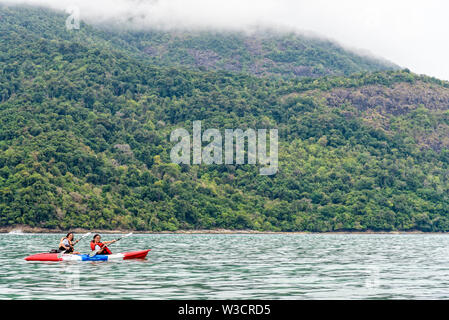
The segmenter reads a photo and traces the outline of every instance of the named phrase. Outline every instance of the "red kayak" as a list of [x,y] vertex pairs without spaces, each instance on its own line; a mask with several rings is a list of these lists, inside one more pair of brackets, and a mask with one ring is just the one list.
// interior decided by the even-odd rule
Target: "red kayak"
[[25,260],[30,261],[108,261],[117,260],[140,259],[145,259],[151,249],[146,250],[137,251],[131,252],[119,253],[107,255],[101,255],[89,256],[89,254],[69,254],[47,253],[41,253],[32,255],[25,258]]

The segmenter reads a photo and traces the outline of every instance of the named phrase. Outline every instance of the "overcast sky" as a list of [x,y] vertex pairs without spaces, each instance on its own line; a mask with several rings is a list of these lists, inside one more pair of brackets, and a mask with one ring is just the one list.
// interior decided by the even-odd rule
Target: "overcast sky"
[[91,22],[95,21],[112,20],[118,23],[128,21],[131,16],[134,22],[141,27],[209,27],[239,29],[244,29],[257,24],[272,26],[285,26],[301,30],[311,31],[335,40],[345,46],[368,51],[375,55],[383,57],[401,66],[409,68],[413,71],[449,80],[449,65],[447,61],[449,54],[449,1],[445,0],[0,0],[0,2],[37,4],[63,10],[71,6],[78,6],[81,18]]

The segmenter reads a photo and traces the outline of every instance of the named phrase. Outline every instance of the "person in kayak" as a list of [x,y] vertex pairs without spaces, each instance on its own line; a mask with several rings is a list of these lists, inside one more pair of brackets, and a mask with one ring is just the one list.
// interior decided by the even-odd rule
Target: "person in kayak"
[[61,238],[59,245],[59,252],[78,254],[79,254],[79,252],[75,252],[74,249],[74,245],[80,240],[73,241],[74,237],[74,233],[70,232],[66,235],[66,237]]
[[91,240],[90,246],[92,251],[97,251],[97,254],[102,255],[107,255],[112,254],[112,253],[106,245],[116,242],[116,240],[101,242],[101,237],[99,234],[95,234],[92,241]]

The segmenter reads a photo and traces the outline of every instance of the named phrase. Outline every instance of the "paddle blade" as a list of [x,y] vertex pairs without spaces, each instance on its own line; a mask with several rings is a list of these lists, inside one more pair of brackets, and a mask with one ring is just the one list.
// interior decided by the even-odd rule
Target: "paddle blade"
[[99,250],[92,251],[89,255],[89,257],[92,257],[98,254],[98,252],[99,252],[103,249],[99,249]]
[[131,233],[125,235],[120,238],[121,239],[128,237],[132,235],[133,235],[132,231]]

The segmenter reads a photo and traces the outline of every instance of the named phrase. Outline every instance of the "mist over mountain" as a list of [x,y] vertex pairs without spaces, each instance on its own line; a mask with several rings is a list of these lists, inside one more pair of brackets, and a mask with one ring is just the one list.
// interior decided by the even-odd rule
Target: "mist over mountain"
[[[77,30],[65,30],[67,15],[43,9],[0,6],[0,227],[22,225],[54,229],[80,228],[149,230],[210,229],[218,228],[275,231],[331,231],[402,230],[449,231],[449,83],[396,68],[349,52],[330,42],[300,37],[296,34],[245,34],[213,31],[194,33],[159,30],[141,32],[107,29],[85,23]],[[202,120],[203,128],[279,129],[279,172],[272,176],[261,176],[256,165],[177,165],[170,162],[170,133],[178,127],[191,131],[193,121]],[[291,70],[297,66],[311,68],[308,74],[296,74]],[[257,72],[250,68],[260,66]]]
[[449,3],[442,0],[430,0],[425,2],[417,0],[368,0],[364,1],[350,0],[333,1],[329,0],[263,0],[259,1],[187,0],[116,0],[112,2],[105,0],[90,1],[84,0],[0,0],[0,3],[19,4],[25,3],[55,9],[61,12],[68,12],[75,7],[78,11],[81,19],[90,24],[108,23],[122,29],[159,30],[233,31],[246,32],[258,27],[312,34],[337,42],[342,46],[358,53],[362,50],[369,52],[370,56],[385,58],[401,66],[405,66],[414,72],[449,80],[449,65],[445,63],[449,45],[446,39],[449,22],[445,14],[449,9]]
[[112,2],[103,0],[93,2],[82,0],[71,1],[65,0],[60,1],[42,0],[1,0],[1,2],[11,5],[29,4],[33,6],[53,9],[61,13],[69,14],[86,22],[108,29],[127,31],[153,32],[158,31],[173,31],[190,35],[207,32],[218,33],[227,33],[231,32],[246,36],[251,36],[255,33],[262,34],[268,30],[272,33],[278,33],[293,34],[300,38],[332,43],[348,53],[364,56],[373,60],[380,60],[385,64],[389,63],[382,58],[375,56],[367,50],[360,47],[353,43],[346,43],[346,48],[323,35],[310,30],[305,26],[301,27],[290,23],[283,16],[290,11],[291,3],[287,0],[276,1],[272,0],[266,0],[258,1],[256,6],[252,1],[191,0],[187,1],[173,0],[120,0]]
[[[49,19],[47,10],[18,8],[13,6],[8,11],[7,21],[24,27],[28,33],[33,34],[37,37],[60,37],[86,43],[110,46],[118,50],[125,50],[127,54],[131,54],[147,60],[152,63],[163,66],[175,66],[208,70],[223,70],[250,74],[258,76],[293,77],[316,77],[326,75],[347,75],[358,72],[399,69],[397,66],[385,60],[357,54],[347,50],[334,42],[285,30],[266,29],[261,27],[253,28],[249,31],[230,31],[194,30],[186,31],[182,29],[166,30],[152,29],[136,31],[105,23],[96,23],[94,28],[85,24],[82,29],[69,32],[66,27],[67,14],[53,13],[54,19]],[[43,22],[37,27],[33,24],[26,25],[21,20],[26,9],[42,15]]]

